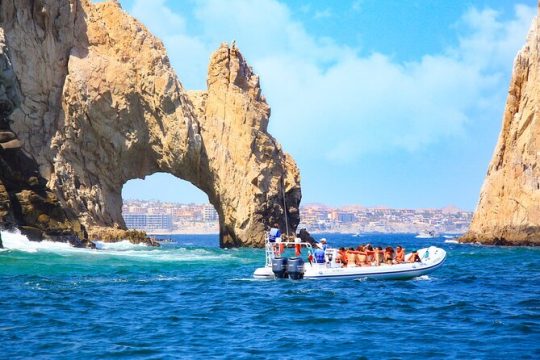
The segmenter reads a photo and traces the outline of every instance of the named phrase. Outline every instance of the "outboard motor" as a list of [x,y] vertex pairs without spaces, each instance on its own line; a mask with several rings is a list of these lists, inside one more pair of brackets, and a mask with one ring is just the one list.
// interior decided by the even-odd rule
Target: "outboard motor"
[[272,260],[272,270],[276,278],[287,278],[287,267],[288,259],[285,257],[277,257],[273,259]]
[[298,257],[293,257],[288,260],[287,269],[290,278],[294,280],[303,279],[304,275],[304,261],[302,258]]

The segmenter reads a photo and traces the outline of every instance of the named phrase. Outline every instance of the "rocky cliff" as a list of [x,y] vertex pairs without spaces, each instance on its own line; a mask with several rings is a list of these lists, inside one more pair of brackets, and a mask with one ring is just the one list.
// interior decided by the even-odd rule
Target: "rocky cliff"
[[[45,179],[39,174],[37,162],[22,150],[21,142],[10,128],[9,116],[20,104],[22,96],[10,61],[3,31],[0,28],[0,223],[2,228],[18,228],[33,240],[39,241],[45,238],[60,241],[68,241],[77,246],[92,246],[90,242],[86,241],[86,234],[83,228],[74,216],[70,218],[57,199],[54,193],[47,188]],[[2,247],[2,242],[0,238],[0,247]]]
[[143,25],[125,13],[116,2],[93,4],[85,0],[3,0],[1,4],[0,26],[4,32],[11,66],[21,94],[20,104],[10,116],[11,128],[18,138],[23,149],[39,166],[39,173],[75,222],[79,220],[91,232],[125,227],[121,214],[121,190],[126,181],[159,172],[166,172],[188,181],[206,193],[219,214],[221,246],[262,246],[265,226],[276,221],[285,229],[284,202],[287,207],[289,228],[295,229],[299,220],[298,208],[301,196],[298,168],[267,131],[270,109],[261,92],[259,80],[235,46],[222,45],[210,58],[207,91],[185,91],[172,69],[162,43],[148,32]]
[[469,230],[461,240],[467,242],[479,242],[489,244],[518,245],[540,245],[540,42],[540,24],[537,16],[529,33],[526,44],[516,57],[508,96],[503,118],[502,130],[480,194],[480,199]]

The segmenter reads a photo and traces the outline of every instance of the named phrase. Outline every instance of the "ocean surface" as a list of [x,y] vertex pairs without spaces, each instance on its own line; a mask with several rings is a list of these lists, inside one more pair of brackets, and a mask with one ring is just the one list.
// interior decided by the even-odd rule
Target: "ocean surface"
[[353,245],[369,242],[376,245],[401,244],[409,250],[433,244],[445,248],[449,256],[444,266],[433,274],[409,280],[253,280],[252,272],[264,264],[264,251],[260,249],[219,249],[217,235],[190,235],[168,236],[171,241],[156,249],[127,243],[99,244],[100,250],[83,250],[49,242],[29,243],[23,236],[2,232],[4,244],[10,250],[0,250],[0,358],[97,359],[138,358],[142,359],[217,358],[251,359],[256,358],[287,359],[306,357],[317,359],[445,358],[540,359],[540,248],[490,247],[449,243],[445,238],[415,239],[413,235],[365,235],[360,237],[338,234],[316,235],[326,237],[332,246]]

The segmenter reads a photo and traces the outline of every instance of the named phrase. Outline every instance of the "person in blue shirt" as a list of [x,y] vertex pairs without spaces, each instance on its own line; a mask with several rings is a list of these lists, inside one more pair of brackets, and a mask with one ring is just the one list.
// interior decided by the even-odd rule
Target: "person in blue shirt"
[[327,244],[327,240],[323,237],[317,245],[316,243],[316,247],[314,251],[314,255],[316,263],[323,264],[326,262],[325,257],[325,253],[328,246]]
[[314,251],[314,255],[316,263],[323,264],[325,263],[325,250],[324,250],[320,248],[316,248]]
[[278,224],[274,224],[273,228],[272,226],[269,233],[269,242],[275,242],[276,240],[276,238],[281,237],[281,233],[279,229]]

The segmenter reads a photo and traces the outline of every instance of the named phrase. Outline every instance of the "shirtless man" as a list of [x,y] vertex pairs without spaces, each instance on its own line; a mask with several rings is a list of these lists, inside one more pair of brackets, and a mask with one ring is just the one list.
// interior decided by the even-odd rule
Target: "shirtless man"
[[342,265],[342,267],[346,267],[348,263],[348,261],[347,252],[344,247],[340,247],[338,252],[340,261],[341,261]]
[[405,249],[398,245],[396,248],[396,253],[395,260],[397,264],[402,263],[406,260],[404,259],[405,253]]

